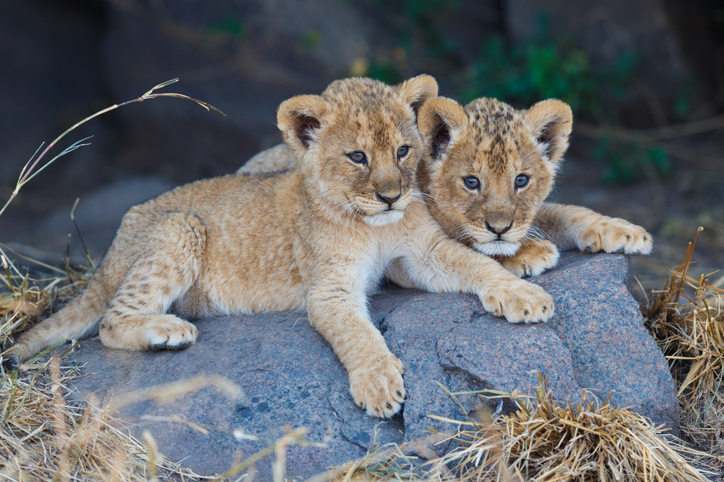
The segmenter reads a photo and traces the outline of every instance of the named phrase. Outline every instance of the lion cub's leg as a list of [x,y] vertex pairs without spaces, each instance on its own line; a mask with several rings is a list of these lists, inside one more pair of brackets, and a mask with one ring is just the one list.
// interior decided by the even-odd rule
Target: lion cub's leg
[[538,276],[546,270],[556,266],[559,259],[559,251],[555,244],[547,240],[529,240],[525,239],[518,251],[513,256],[507,257],[494,257],[503,267],[517,276],[521,277],[530,276]]
[[147,248],[138,257],[128,271],[100,324],[100,339],[107,347],[131,350],[182,349],[194,343],[197,336],[197,330],[192,324],[173,315],[166,314],[172,303],[189,289],[198,276],[206,240],[204,227],[195,216],[183,213],[173,213],[160,215],[151,233],[143,239]]
[[405,389],[402,375],[404,371],[402,363],[388,348],[384,338],[370,320],[367,312],[365,290],[359,275],[356,273],[339,271],[319,273],[320,282],[311,289],[307,299],[310,323],[329,342],[337,356],[348,372],[350,384],[350,391],[356,404],[360,407],[366,409],[368,414],[380,417],[390,417],[399,411],[405,396]]
[[[416,244],[409,244],[407,256],[401,261],[414,284],[420,288],[435,292],[464,292],[478,295],[486,311],[496,316],[505,317],[507,321],[514,323],[523,322],[527,323],[548,321],[554,314],[554,306],[552,298],[539,286],[518,278],[504,268],[495,260],[477,252],[458,242],[450,239],[438,229],[430,228],[424,231],[420,229]],[[421,222],[418,228],[425,228]]]
[[582,251],[593,252],[603,251],[608,253],[621,252],[628,254],[650,254],[653,246],[653,238],[645,229],[620,218],[614,218],[597,213],[585,207],[548,203],[544,203],[539,210],[536,220],[536,224],[555,240],[564,249],[576,248]]

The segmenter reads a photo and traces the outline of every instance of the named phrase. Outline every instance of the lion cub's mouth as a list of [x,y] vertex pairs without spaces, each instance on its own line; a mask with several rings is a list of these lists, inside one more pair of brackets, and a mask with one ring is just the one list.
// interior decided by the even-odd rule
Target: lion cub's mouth
[[520,241],[515,243],[502,240],[494,240],[483,243],[475,243],[474,248],[481,253],[488,256],[512,256],[517,252],[521,245]]

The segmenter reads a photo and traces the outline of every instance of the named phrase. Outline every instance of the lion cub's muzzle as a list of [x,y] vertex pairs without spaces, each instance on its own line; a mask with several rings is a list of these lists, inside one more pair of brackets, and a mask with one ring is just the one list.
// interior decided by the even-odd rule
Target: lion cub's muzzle
[[364,219],[367,223],[373,226],[380,226],[390,224],[401,220],[404,215],[404,211],[409,204],[411,196],[399,189],[395,191],[375,191],[375,207],[369,210]]
[[481,230],[482,226],[478,227],[471,232],[475,238],[474,248],[483,254],[490,256],[511,256],[515,254],[520,246],[520,239],[525,235],[516,225],[515,220],[505,217],[490,217],[482,222],[486,230]]
[[512,219],[509,224],[503,227],[504,223],[498,222],[491,225],[488,221],[485,221],[485,226],[487,230],[497,235],[497,239],[500,240],[502,239],[502,235],[508,232],[512,227],[514,222]]
[[388,210],[393,209],[393,204],[398,201],[401,197],[401,191],[395,195],[390,195],[389,193],[381,194],[377,191],[376,196],[378,201],[388,204]]

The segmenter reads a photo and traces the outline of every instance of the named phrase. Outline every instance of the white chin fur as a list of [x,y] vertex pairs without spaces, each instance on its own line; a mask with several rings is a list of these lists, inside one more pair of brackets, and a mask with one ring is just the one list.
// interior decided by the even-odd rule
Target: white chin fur
[[376,227],[394,223],[400,221],[404,215],[404,211],[394,210],[389,210],[373,216],[364,216],[363,218],[365,222],[372,226]]
[[485,243],[478,243],[474,245],[475,249],[481,253],[488,256],[513,256],[518,250],[520,246],[520,243],[512,243],[504,241],[493,241]]

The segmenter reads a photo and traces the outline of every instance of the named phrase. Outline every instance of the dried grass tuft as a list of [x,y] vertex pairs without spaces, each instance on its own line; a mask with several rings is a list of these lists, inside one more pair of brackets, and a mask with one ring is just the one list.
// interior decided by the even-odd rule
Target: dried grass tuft
[[682,415],[682,430],[688,440],[694,443],[700,449],[717,456],[724,456],[724,387],[721,382],[724,377],[724,304],[722,300],[724,275],[711,284],[710,277],[716,273],[702,274],[696,279],[688,275],[697,238],[703,228],[699,228],[694,241],[690,243],[683,261],[679,268],[671,273],[663,289],[652,293],[652,297],[642,308],[648,328],[656,339],[669,363],[676,384]]
[[[616,480],[707,481],[703,474],[692,466],[681,452],[691,452],[675,442],[662,436],[662,428],[654,426],[647,418],[624,408],[613,408],[606,399],[601,405],[589,392],[576,405],[564,404],[555,400],[541,376],[541,384],[532,397],[509,394],[499,394],[495,397],[511,398],[519,408],[514,414],[498,416],[491,424],[482,424],[472,420],[462,422],[436,417],[432,418],[458,424],[457,433],[447,438],[458,445],[435,463],[435,470],[444,475],[448,467],[452,467],[458,481],[544,481],[577,480],[603,481]],[[445,480],[441,474],[434,480]]]
[[115,427],[107,409],[97,409],[90,405],[69,402],[65,395],[64,383],[80,374],[77,367],[61,365],[59,358],[53,357],[25,380],[15,374],[5,376],[0,387],[0,405],[2,409],[2,419],[0,423],[0,476],[6,480],[26,481],[33,480],[52,480],[65,481],[85,480],[138,481],[148,479],[150,473],[158,472],[167,475],[174,474],[187,480],[197,478],[194,474],[156,455],[154,463],[149,463],[149,451],[145,446]]
[[404,453],[401,447],[396,444],[378,445],[377,440],[380,430],[376,427],[372,446],[363,457],[332,468],[304,482],[321,482],[325,481],[342,482],[369,482],[392,481],[419,482],[426,479],[425,472],[416,457]]

